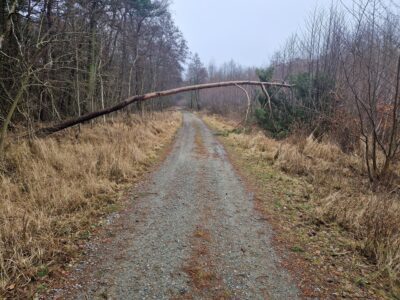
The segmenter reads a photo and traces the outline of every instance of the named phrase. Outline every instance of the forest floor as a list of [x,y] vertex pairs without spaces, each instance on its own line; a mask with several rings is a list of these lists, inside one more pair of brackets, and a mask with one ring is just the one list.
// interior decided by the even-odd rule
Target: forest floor
[[300,292],[295,281],[282,265],[283,253],[277,254],[273,246],[273,230],[258,208],[255,198],[235,171],[223,147],[200,118],[190,113],[184,113],[183,125],[167,158],[134,192],[126,209],[110,218],[110,225],[87,245],[85,258],[68,277],[63,285],[51,291],[46,297],[62,299],[246,299],[296,299],[300,297]]

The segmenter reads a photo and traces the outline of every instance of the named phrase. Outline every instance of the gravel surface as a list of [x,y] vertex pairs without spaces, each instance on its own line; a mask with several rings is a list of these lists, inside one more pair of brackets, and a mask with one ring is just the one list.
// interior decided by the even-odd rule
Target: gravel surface
[[256,210],[252,195],[247,192],[241,180],[236,174],[223,148],[203,122],[192,113],[184,113],[184,121],[170,155],[148,181],[136,191],[131,209],[125,212],[109,232],[107,243],[102,240],[90,246],[88,261],[79,266],[76,272],[75,281],[68,290],[57,290],[53,298],[89,299],[297,299],[299,292],[287,272],[280,265],[279,259],[273,249],[271,242],[271,228]]

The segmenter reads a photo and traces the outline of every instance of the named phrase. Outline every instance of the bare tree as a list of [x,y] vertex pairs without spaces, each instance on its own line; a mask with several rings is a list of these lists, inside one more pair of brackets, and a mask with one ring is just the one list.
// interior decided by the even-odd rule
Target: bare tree
[[[351,11],[356,17],[356,30],[349,34],[346,41],[346,46],[341,55],[342,68],[346,85],[348,89],[347,95],[353,102],[356,109],[362,141],[364,145],[364,157],[369,177],[371,182],[387,180],[391,164],[399,150],[398,118],[399,108],[399,83],[400,61],[400,40],[398,34],[400,20],[392,18],[387,14],[383,19],[380,11],[381,1],[374,0],[359,6],[357,11]],[[379,153],[383,154],[384,160],[380,159]]]
[[[196,52],[188,66],[187,77],[187,79],[191,85],[200,84],[206,82],[208,76],[207,71],[200,59],[199,55]],[[201,109],[200,100],[200,95],[198,90],[196,90],[191,93],[190,102],[190,108],[193,109],[196,105],[196,109],[199,110]]]
[[[4,0],[0,6],[0,142],[0,147],[4,147],[7,132],[17,123],[32,127],[41,122],[53,122],[87,114],[112,105],[132,94],[142,94],[150,91],[166,89],[180,85],[183,81],[182,72],[187,53],[186,42],[176,26],[168,10],[168,0],[145,0],[141,1],[119,0],[84,1],[60,0],[22,1]],[[151,109],[159,109],[170,102],[154,100]],[[129,109],[144,111],[144,106],[140,105]]]

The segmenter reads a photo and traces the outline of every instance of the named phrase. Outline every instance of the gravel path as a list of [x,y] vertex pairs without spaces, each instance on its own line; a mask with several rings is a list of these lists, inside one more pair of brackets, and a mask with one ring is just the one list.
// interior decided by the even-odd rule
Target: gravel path
[[247,193],[241,180],[235,173],[222,146],[199,118],[189,113],[184,113],[184,120],[171,153],[162,165],[151,177],[149,182],[143,185],[137,193],[132,209],[122,217],[117,226],[110,233],[111,242],[92,246],[92,258],[77,273],[82,269],[86,279],[74,285],[75,291],[62,291],[55,297],[81,299],[284,299],[298,299],[298,291],[287,272],[280,267],[278,258],[271,245],[271,228],[255,209],[252,195]]

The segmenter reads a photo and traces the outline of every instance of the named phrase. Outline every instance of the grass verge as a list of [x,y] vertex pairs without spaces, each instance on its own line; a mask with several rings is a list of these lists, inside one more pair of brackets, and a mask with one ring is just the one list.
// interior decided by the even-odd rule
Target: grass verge
[[83,243],[90,237],[92,231],[101,224],[101,218],[121,208],[123,193],[137,181],[157,160],[162,149],[171,142],[181,123],[181,113],[155,113],[142,118],[133,115],[118,118],[111,122],[82,126],[80,134],[72,129],[45,139],[31,141],[25,140],[8,145],[4,167],[0,174],[0,292],[3,297],[12,298],[30,298],[37,292],[46,289],[46,282],[54,275],[63,271],[62,266],[67,264],[79,253]]
[[399,281],[400,277],[400,204],[398,192],[384,192],[374,193],[370,191],[359,157],[342,153],[334,144],[318,143],[310,139],[299,139],[295,143],[286,141],[280,142],[269,138],[260,132],[242,133],[235,130],[234,124],[227,120],[212,116],[203,116],[204,121],[216,131],[219,138],[225,145],[234,164],[255,191],[259,207],[276,230],[276,245],[285,249],[289,256],[284,259],[284,265],[295,273],[305,297],[334,298],[400,299]]

